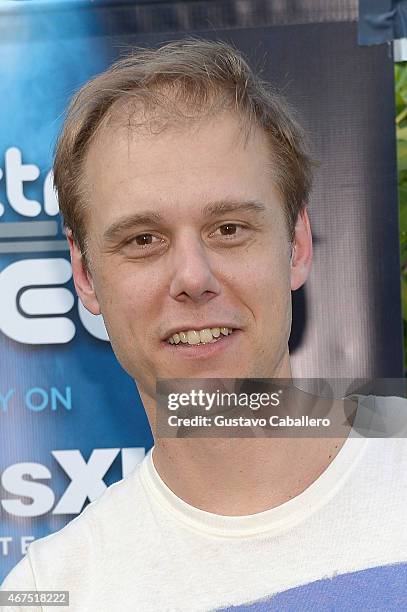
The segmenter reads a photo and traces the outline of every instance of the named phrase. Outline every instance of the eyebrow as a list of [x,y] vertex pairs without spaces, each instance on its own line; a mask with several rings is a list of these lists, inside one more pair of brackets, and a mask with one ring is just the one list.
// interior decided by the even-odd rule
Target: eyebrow
[[106,229],[103,235],[104,239],[108,241],[112,241],[119,235],[128,230],[133,228],[138,225],[158,225],[163,218],[158,213],[144,212],[139,213],[135,213],[124,217],[115,222]]
[[[147,212],[134,213],[124,217],[115,222],[106,229],[103,236],[106,241],[113,241],[121,234],[139,225],[143,225],[156,226],[163,222],[163,217],[158,213]],[[243,212],[251,212],[260,213],[266,210],[265,204],[256,200],[240,201],[228,199],[207,204],[201,209],[201,213],[204,218],[212,218],[226,213]]]
[[255,212],[257,213],[266,211],[266,205],[256,200],[243,201],[229,200],[226,200],[207,204],[202,210],[202,215],[205,217],[211,217],[233,212]]

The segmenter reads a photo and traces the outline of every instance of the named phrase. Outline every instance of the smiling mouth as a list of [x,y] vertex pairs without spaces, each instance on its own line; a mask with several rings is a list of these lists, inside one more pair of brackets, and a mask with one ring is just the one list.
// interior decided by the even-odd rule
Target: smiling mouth
[[216,343],[220,341],[225,337],[233,333],[233,328],[223,327],[215,327],[213,328],[206,328],[202,330],[188,330],[175,333],[166,340],[166,342],[172,345],[177,345],[178,347],[185,346],[197,346]]

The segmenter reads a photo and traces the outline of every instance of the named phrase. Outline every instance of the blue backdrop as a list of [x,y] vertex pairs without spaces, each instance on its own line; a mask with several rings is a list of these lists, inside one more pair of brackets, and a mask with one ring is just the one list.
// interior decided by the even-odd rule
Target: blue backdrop
[[106,339],[102,320],[80,312],[71,277],[71,267],[50,177],[53,147],[67,101],[73,92],[91,76],[103,70],[111,59],[111,46],[98,36],[101,32],[94,14],[81,12],[81,4],[75,2],[62,13],[48,13],[43,2],[29,8],[23,1],[21,8],[0,8],[0,19],[6,32],[0,43],[0,95],[1,99],[0,160],[0,424],[1,430],[0,471],[2,475],[0,491],[0,581],[19,559],[30,541],[58,529],[80,512],[86,501],[96,498],[103,489],[129,471],[151,445],[151,433],[134,383],[119,366]]

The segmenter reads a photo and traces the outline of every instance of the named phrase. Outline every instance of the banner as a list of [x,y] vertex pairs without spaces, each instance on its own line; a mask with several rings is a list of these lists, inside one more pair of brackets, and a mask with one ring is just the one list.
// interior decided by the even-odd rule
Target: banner
[[283,91],[294,106],[311,139],[313,152],[318,164],[310,211],[315,240],[315,264],[309,283],[294,295],[294,324],[290,345],[296,377],[402,377],[402,355],[392,57],[385,46],[358,48],[355,2],[327,5],[323,2],[299,3],[296,14],[267,2],[178,2],[172,3],[46,2],[3,3],[0,8],[0,298],[0,582],[23,555],[29,542],[61,528],[115,481],[127,475],[153,444],[150,429],[134,382],[124,373],[113,355],[101,317],[90,315],[77,299],[72,280],[72,272],[52,180],[52,151],[68,100],[79,87],[134,45],[154,45],[190,33],[196,36],[227,40],[242,50],[256,69]]

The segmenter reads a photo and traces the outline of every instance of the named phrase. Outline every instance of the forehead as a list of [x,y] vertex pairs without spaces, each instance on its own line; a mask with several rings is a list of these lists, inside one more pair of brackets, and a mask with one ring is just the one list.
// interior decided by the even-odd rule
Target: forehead
[[84,184],[88,197],[88,221],[95,230],[116,221],[121,215],[148,209],[162,213],[169,212],[173,215],[191,216],[207,202],[225,200],[274,200],[278,197],[273,178],[275,169],[271,149],[265,133],[259,128],[254,128],[246,140],[239,117],[229,112],[217,117],[181,126],[167,127],[155,133],[151,130],[139,130],[118,124],[103,127],[90,147],[85,161],[84,172]]

